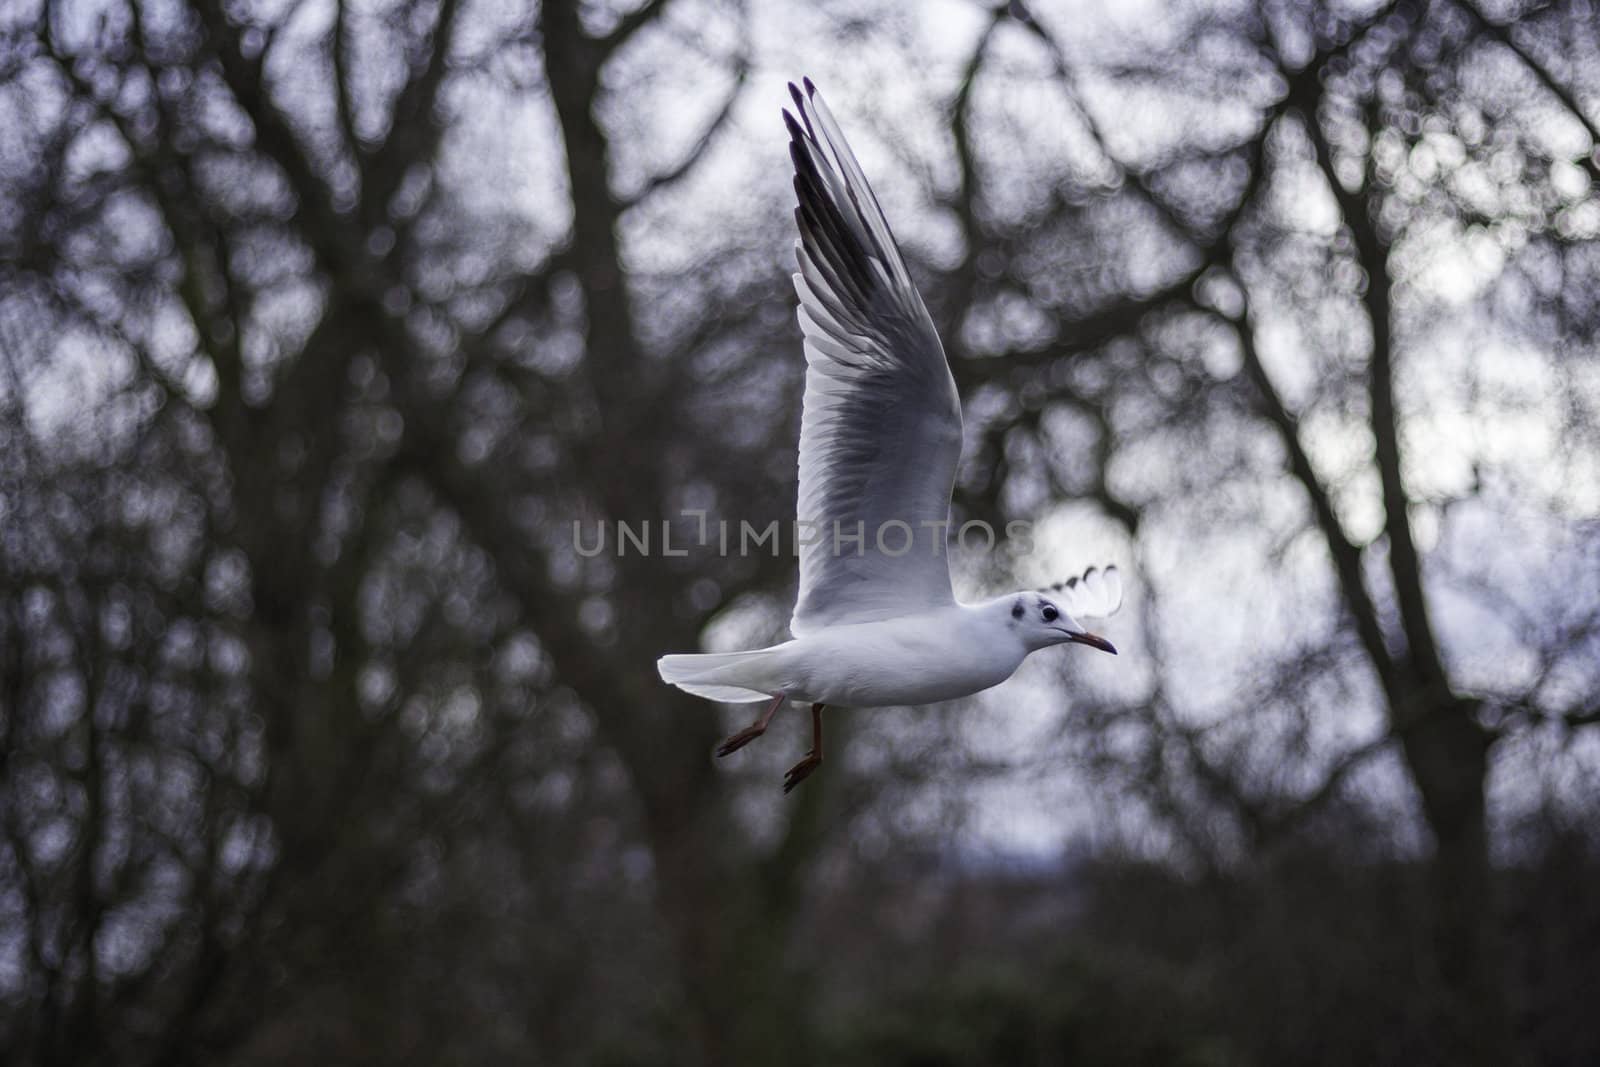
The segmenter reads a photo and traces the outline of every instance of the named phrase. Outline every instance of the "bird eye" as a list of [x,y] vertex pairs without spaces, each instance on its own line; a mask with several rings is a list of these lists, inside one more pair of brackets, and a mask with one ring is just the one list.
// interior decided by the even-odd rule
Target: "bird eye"
[[1042,616],[1045,621],[1053,621],[1057,618],[1059,613],[1055,607],[1050,605],[1045,605],[1042,610]]

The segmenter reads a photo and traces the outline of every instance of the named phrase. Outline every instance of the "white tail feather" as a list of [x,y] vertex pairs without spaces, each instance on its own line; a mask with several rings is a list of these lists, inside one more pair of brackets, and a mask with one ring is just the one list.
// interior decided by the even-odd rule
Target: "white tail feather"
[[746,652],[666,655],[658,659],[658,672],[662,680],[694,695],[721,702],[742,703],[768,700],[773,694],[749,686],[756,683],[755,675],[760,674],[761,661],[769,650],[761,649]]

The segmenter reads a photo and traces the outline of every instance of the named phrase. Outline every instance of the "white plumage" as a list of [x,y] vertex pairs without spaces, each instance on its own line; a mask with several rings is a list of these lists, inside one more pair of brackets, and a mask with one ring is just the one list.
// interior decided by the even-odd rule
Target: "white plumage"
[[662,656],[657,665],[662,679],[700,697],[727,702],[772,701],[761,720],[725,741],[718,754],[724,756],[756,738],[786,698],[812,703],[813,749],[785,780],[787,792],[821,762],[821,708],[833,704],[859,707],[925,703],[968,695],[1007,680],[1030,651],[1071,641],[1114,652],[1109,642],[1086,631],[1076,618],[1111,615],[1121,603],[1121,586],[1114,568],[1097,569],[1044,591],[1012,594],[974,605],[958,604],[952,593],[945,542],[950,500],[962,444],[960,400],[939,338],[872,190],[826,105],[807,79],[804,93],[790,85],[801,119],[784,112],[795,169],[799,318],[807,366],[799,460],[800,590],[790,626],[795,640],[766,649],[722,654]]

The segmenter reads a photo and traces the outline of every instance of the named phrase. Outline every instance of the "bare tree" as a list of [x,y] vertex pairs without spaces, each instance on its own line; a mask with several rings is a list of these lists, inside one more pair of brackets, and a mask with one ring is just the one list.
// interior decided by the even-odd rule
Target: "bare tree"
[[[1488,227],[1510,249],[1501,288],[1516,290],[1524,270],[1551,270],[1539,305],[1489,312],[1483,326],[1512,336],[1533,328],[1559,382],[1572,382],[1566,360],[1590,360],[1596,319],[1587,297],[1593,234],[1570,213],[1590,211],[1598,133],[1573,80],[1594,75],[1568,58],[1594,46],[1593,27],[1554,7],[1506,27],[1464,4],[1398,4],[1358,18],[1315,7],[1266,6],[1236,23],[1194,14],[1188,38],[1224,49],[1231,61],[1194,68],[1170,54],[1124,62],[1121,73],[1169,93],[1208,97],[1231,86],[1267,85],[1249,132],[1235,142],[1182,144],[1169,155],[1123,156],[1078,88],[1087,75],[1045,21],[1012,4],[993,24],[1015,19],[1038,39],[1118,183],[1104,198],[1143,215],[1176,248],[1158,284],[1108,298],[1084,332],[1070,307],[1057,310],[1037,354],[979,363],[970,381],[1002,380],[1013,394],[1034,393],[1033,410],[997,424],[991,464],[1019,453],[1017,433],[1038,441],[1047,480],[1089,491],[1112,516],[1145,535],[1150,506],[1177,498],[1118,493],[1105,471],[1155,428],[1149,415],[1116,418],[1137,388],[1158,417],[1206,438],[1222,420],[1243,440],[1255,418],[1270,426],[1333,580],[1339,624],[1296,650],[1263,633],[1254,694],[1211,726],[1196,726],[1159,624],[1148,630],[1160,667],[1148,700],[1162,741],[1145,749],[1144,792],[1213,857],[1219,844],[1193,804],[1173,797],[1175,765],[1229,814],[1252,857],[1300,823],[1385,753],[1396,753],[1417,796],[1432,848],[1430,985],[1442,995],[1430,1032],[1441,1059],[1503,1064],[1514,1058],[1486,800],[1496,744],[1533,725],[1575,730],[1593,721],[1592,686],[1551,686],[1550,677],[1593,655],[1596,602],[1583,561],[1593,556],[1592,531],[1545,581],[1575,581],[1588,590],[1555,609],[1559,623],[1534,622],[1489,567],[1441,545],[1430,558],[1415,522],[1449,523],[1464,503],[1544,509],[1543,489],[1524,467],[1477,452],[1472,481],[1451,493],[1414,486],[1429,408],[1402,395],[1401,376],[1433,362],[1440,316],[1417,280],[1419,248],[1437,228]],[[1503,684],[1471,681],[1438,632],[1442,601],[1461,595],[1517,620],[1517,641],[1538,666]],[[1383,727],[1334,754],[1303,739],[1338,708],[1330,688],[1358,707],[1374,689]],[[1102,459],[1098,478],[1060,470],[1047,436],[1051,409],[1085,420]],[[1370,443],[1370,454],[1332,469],[1309,437],[1331,424]],[[1028,218],[1016,230],[980,226],[978,238],[1014,261],[1048,262],[1048,249],[1020,258],[1011,242],[1040,243]],[[1198,453],[1216,472],[1195,475],[1210,492],[1250,459],[1229,455],[1210,438]],[[1588,415],[1556,423],[1572,438],[1549,461],[1569,464],[1596,433]],[[1047,288],[1053,278],[1032,274],[977,285],[974,298]],[[1490,344],[1451,360],[1449,371],[1477,381],[1496,358]],[[1329,196],[1339,225],[1308,224],[1302,198]],[[1262,773],[1262,756],[1300,763],[1287,790]],[[1293,749],[1263,722],[1295,719]],[[1370,495],[1379,506],[1376,527],[1350,504]],[[1090,346],[1066,376],[1054,370],[1084,342]],[[1547,130],[1555,122],[1577,130],[1557,148]],[[984,35],[961,96],[981,75]],[[1238,358],[1196,359],[1220,343]],[[1102,347],[1105,319],[1124,342]],[[976,163],[963,154],[969,199]]]
[[[857,964],[814,943],[830,912],[911,913],[853,849],[893,831],[919,840],[882,866],[927,875],[921,856],[958,847],[902,814],[972,783],[1073,765],[1124,806],[1122,829],[1174,863],[1215,874],[1264,864],[1330,812],[1377,853],[1406,855],[1413,826],[1431,855],[1418,1039],[1442,1060],[1504,1063],[1518,1053],[1501,949],[1492,785],[1517,743],[1593,726],[1596,647],[1594,305],[1595,27],[1560,3],[1505,21],[1463,3],[1175,8],[1170,21],[1080,46],[1072,14],[1043,4],[983,6],[957,59],[925,62],[904,11],[816,13],[838,47],[875,55],[929,123],[894,131],[896,93],[864,94],[850,122],[921,198],[901,232],[949,346],[975,435],[957,506],[973,515],[1035,518],[1080,499],[1121,529],[1140,567],[1142,631],[1117,689],[1077,686],[1057,744],[993,764],[963,746],[960,716],[920,713],[914,740],[890,716],[857,725],[869,774],[844,761],[782,808],[760,754],[717,768],[709,709],[656,682],[653,661],[723,625],[776,633],[793,571],[789,556],[697,545],[698,521],[791,519],[800,358],[791,316],[780,133],[766,137],[774,181],[732,183],[744,109],[764,16],[730,0],[488,7],[449,0],[358,6],[54,0],[10,18],[0,50],[0,346],[0,716],[1,1041],[18,1062],[269,1062],[313,1047],[342,1060],[679,1058],[696,1062],[810,1062],[822,1056],[818,987]],[[629,523],[657,552],[580,552],[579,536]],[[1534,367],[1528,401],[1506,382],[1516,352]],[[1437,268],[1469,278],[1471,300],[1442,298]],[[1481,530],[1516,518],[1526,543],[1498,544]]]
[[[20,1017],[17,1045],[40,1063],[98,1053],[96,1014],[144,1012],[151,1043],[119,1051],[126,1059],[187,1059],[246,1040],[252,987],[294,1004],[303,992],[273,987],[268,939],[285,928],[313,954],[361,935],[369,902],[407,873],[406,834],[429,826],[431,804],[396,824],[381,811],[413,773],[407,715],[454,699],[447,682],[470,686],[464,745],[480,753],[448,770],[458,783],[495,755],[493,736],[554,732],[569,693],[628,782],[628,809],[650,847],[660,918],[672,935],[688,1032],[707,1063],[725,1059],[786,1015],[777,957],[810,819],[803,815],[752,878],[744,854],[725,848],[729,801],[705,759],[716,725],[655,688],[651,650],[691,644],[718,598],[690,594],[709,580],[727,597],[772,575],[771,559],[729,563],[705,553],[676,570],[629,558],[583,563],[559,514],[634,520],[669,513],[684,485],[707,476],[741,504],[775,510],[784,480],[765,463],[730,462],[715,420],[691,406],[692,358],[745,341],[757,353],[772,323],[736,312],[714,319],[715,337],[666,317],[648,339],[618,247],[621,214],[687,173],[725,120],[733,95],[693,148],[627,201],[609,187],[609,137],[595,119],[605,63],[666,10],[652,3],[599,34],[566,4],[470,25],[449,1],[360,14],[341,4],[319,30],[295,7],[282,11],[133,3],[96,22],[69,4],[47,4],[10,33],[11,87],[26,138],[11,192],[26,221],[11,250],[12,326],[35,335],[11,351],[16,375],[48,375],[53,351],[40,335],[65,330],[95,358],[132,364],[106,391],[122,410],[88,419],[83,434],[122,429],[97,457],[64,458],[58,439],[21,428],[24,536],[16,561],[10,736],[64,796],[61,823],[12,825],[12,857],[38,963],[51,978]],[[573,211],[570,232],[553,241],[461,211],[438,159],[451,99],[481,70],[492,83],[477,98],[502,107],[535,68],[558,120]],[[158,584],[147,627],[123,620],[147,656],[175,626],[193,664],[176,691],[152,676],[99,711],[110,658],[96,639],[121,590],[110,573],[31,608],[63,561],[120,530],[122,512],[138,506],[176,542],[149,565],[170,569],[181,596]],[[181,826],[142,826],[151,801],[129,794],[107,809],[114,750],[189,714],[215,724],[228,769],[197,738],[164,736],[149,757],[189,768]],[[155,1003],[130,1004],[96,962],[114,951],[102,924],[162,862],[162,839],[185,873],[179,896],[147,890],[151,908],[177,910],[133,968]],[[482,724],[498,647],[529,641],[540,672],[510,689],[540,714]],[[773,303],[774,279],[708,271],[698,302]],[[122,868],[102,870],[115,832],[149,839]],[[54,499],[73,503],[62,545],[41,549]],[[110,486],[72,493],[73,470],[105,465]],[[51,630],[76,635],[73,655],[32,653]],[[54,671],[85,692],[72,706],[45,692]],[[499,584],[476,592],[464,576],[487,564]],[[51,807],[43,795],[14,797],[32,820]],[[418,539],[443,554],[425,571],[412,559]],[[583,349],[576,363],[555,353],[574,336]],[[723,57],[737,94],[743,59]]]

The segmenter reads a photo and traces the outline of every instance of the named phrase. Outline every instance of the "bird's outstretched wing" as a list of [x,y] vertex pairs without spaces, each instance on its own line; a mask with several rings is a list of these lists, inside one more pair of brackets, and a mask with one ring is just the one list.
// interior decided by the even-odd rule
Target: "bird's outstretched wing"
[[784,111],[795,170],[799,311],[807,368],[799,459],[800,585],[790,630],[797,636],[828,626],[881,619],[954,603],[945,550],[950,497],[963,443],[958,393],[937,333],[872,190],[826,105],[807,78],[804,90],[789,86],[801,118]]
[[1080,577],[1073,577],[1040,591],[1051,593],[1066,612],[1075,619],[1109,617],[1121,607],[1123,596],[1120,574],[1115,565],[1102,568],[1091,567]]

